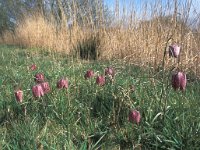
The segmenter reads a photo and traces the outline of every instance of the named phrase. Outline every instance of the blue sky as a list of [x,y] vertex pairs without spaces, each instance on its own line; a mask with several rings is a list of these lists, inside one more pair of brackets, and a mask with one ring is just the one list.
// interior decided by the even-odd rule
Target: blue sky
[[[124,6],[126,11],[126,12],[128,15],[133,7],[134,7],[134,9],[139,16],[140,12],[145,12],[143,11],[144,7],[144,3],[149,2],[147,3],[151,5],[148,5],[147,10],[150,13],[152,9],[155,9],[152,7],[155,2],[161,2],[161,5],[158,7],[162,7],[162,9],[166,9],[163,11],[169,14],[173,12],[173,8],[172,7],[168,8],[165,6],[167,6],[167,2],[168,2],[172,3],[169,5],[173,6],[174,0],[118,0],[119,2],[119,6],[121,13],[123,9]],[[191,7],[190,14],[192,18],[192,16],[194,11],[197,11],[194,13],[199,13],[200,15],[200,0],[192,0],[192,6]],[[116,0],[104,0],[104,3],[108,6],[111,11],[114,11],[115,9]],[[178,4],[180,7],[179,8],[183,7],[186,3],[187,2],[191,1],[191,0],[178,0]]]

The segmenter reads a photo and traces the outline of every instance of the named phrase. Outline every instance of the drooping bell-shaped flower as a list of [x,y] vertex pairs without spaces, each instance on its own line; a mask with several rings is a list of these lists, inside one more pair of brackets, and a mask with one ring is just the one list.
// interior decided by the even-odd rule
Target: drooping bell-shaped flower
[[57,83],[57,88],[59,89],[66,88],[67,90],[68,86],[68,80],[66,79],[60,79]]
[[41,84],[44,94],[48,94],[46,93],[50,92],[50,90],[51,90],[48,82],[45,82],[41,83]]
[[113,78],[115,76],[115,72],[114,68],[110,67],[107,67],[105,70],[105,75],[111,76]]
[[101,75],[97,76],[96,80],[96,84],[102,86],[104,85],[106,80],[105,81],[105,76],[104,75]]
[[184,91],[186,87],[187,81],[186,74],[182,72],[178,72],[172,75],[172,86],[175,90],[180,89],[182,91]]
[[21,90],[16,90],[15,93],[15,97],[17,101],[17,102],[22,103],[23,97],[23,91]]
[[169,48],[169,57],[173,57],[178,58],[178,57],[180,53],[180,46],[176,45],[178,44],[172,44],[174,45],[170,45]]
[[37,68],[36,64],[32,64],[30,67],[31,68],[29,69],[33,71],[37,69]]
[[38,84],[32,87],[32,92],[34,97],[39,97],[39,98],[45,94],[43,90],[43,86],[42,88],[41,84]]
[[38,83],[40,83],[44,81],[44,74],[42,73],[37,73],[35,76],[35,81]]
[[141,116],[139,111],[135,110],[131,110],[129,113],[129,120],[130,122],[139,124],[141,120]]
[[95,75],[94,74],[93,70],[89,69],[91,70],[88,70],[84,76],[86,80],[87,79],[91,78]]

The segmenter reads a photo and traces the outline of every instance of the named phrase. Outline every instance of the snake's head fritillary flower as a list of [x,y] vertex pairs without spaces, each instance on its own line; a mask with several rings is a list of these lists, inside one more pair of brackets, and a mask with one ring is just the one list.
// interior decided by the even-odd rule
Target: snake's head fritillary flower
[[40,83],[44,81],[44,74],[42,73],[37,73],[35,76],[35,81],[38,83]]
[[108,75],[112,77],[112,79],[115,75],[115,71],[114,68],[110,67],[107,67],[105,70],[105,75]]
[[20,90],[16,90],[15,93],[15,97],[17,101],[18,102],[22,103],[23,97],[23,91],[19,89]]
[[59,89],[66,88],[67,90],[68,86],[68,80],[66,79],[60,79],[57,83],[57,88]]
[[101,75],[97,76],[96,80],[96,84],[102,86],[104,85],[106,80],[105,81],[105,76],[104,75]]
[[87,79],[91,78],[95,75],[94,74],[93,70],[89,69],[91,70],[88,70],[84,76],[86,80]]
[[30,67],[31,68],[29,69],[33,71],[37,69],[37,68],[36,64],[32,64]]
[[176,45],[178,44],[172,44],[174,45],[170,45],[169,48],[169,57],[173,57],[178,58],[178,57],[180,53],[180,46]]
[[43,86],[42,88],[41,84],[38,84],[32,87],[32,92],[34,97],[38,97],[39,98],[45,94],[43,90]]
[[135,110],[131,110],[129,113],[129,120],[130,122],[139,124],[141,120],[141,116],[139,111]]
[[44,94],[48,94],[46,93],[50,92],[50,90],[51,90],[48,82],[45,82],[41,83],[41,84]]
[[182,91],[184,91],[186,88],[187,81],[186,74],[182,72],[178,72],[172,75],[172,86],[175,90],[180,89]]

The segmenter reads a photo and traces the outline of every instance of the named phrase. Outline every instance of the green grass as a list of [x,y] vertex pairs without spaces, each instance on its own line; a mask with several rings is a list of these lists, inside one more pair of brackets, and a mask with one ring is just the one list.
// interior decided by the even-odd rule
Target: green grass
[[[91,62],[76,60],[62,54],[56,54],[51,52],[34,49],[21,49],[17,47],[1,45],[0,50],[0,149],[71,149],[76,149],[80,150],[89,149],[133,149],[134,146],[137,149],[200,149],[200,85],[198,80],[188,83],[187,88],[185,92],[175,91],[171,88],[170,72],[166,70],[164,80],[161,79],[162,72],[155,72],[147,68],[143,69],[136,66],[118,61],[106,62]],[[116,70],[117,74],[113,83],[108,83],[104,86],[100,87],[95,84],[95,78],[88,80],[84,80],[84,74],[90,68],[102,75],[106,66],[113,66]],[[40,98],[33,98],[31,88],[34,84],[34,76],[36,72],[41,72],[45,74],[46,81],[50,83],[51,89],[50,93]],[[128,114],[130,109],[136,109],[140,111],[142,117],[139,125],[128,122]],[[69,80],[69,86],[68,90],[60,90],[56,89],[56,82],[62,77],[67,77]],[[24,93],[23,104],[17,103],[14,96],[14,91],[15,87],[20,87]],[[32,64],[37,64],[37,71],[31,71],[27,68]],[[136,91],[132,92],[128,86],[134,85]],[[26,117],[22,110],[26,105],[27,111]]]

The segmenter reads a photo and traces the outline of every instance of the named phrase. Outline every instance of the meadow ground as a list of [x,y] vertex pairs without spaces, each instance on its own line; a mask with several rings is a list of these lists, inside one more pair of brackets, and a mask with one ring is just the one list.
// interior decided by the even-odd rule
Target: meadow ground
[[[188,83],[185,91],[174,91],[171,85],[171,71],[167,70],[163,73],[162,69],[158,71],[147,67],[142,68],[126,62],[120,61],[94,61],[90,62],[77,60],[60,53],[56,53],[34,49],[22,49],[18,47],[2,45],[0,47],[0,145],[0,149],[78,149],[82,150],[87,149],[177,149],[200,149],[200,85],[200,81],[196,79],[192,80],[193,76],[188,72]],[[96,77],[85,80],[84,75],[88,69],[92,69],[98,74],[104,74],[104,69],[109,66],[114,67],[116,71],[116,75],[113,82],[109,81],[103,86],[96,85]],[[32,86],[36,84],[34,80],[34,75],[40,72],[45,74],[45,81],[49,82],[52,91],[39,98],[34,98],[31,90]],[[131,109],[139,110],[141,116],[141,120],[139,124],[129,122],[128,115]],[[67,77],[69,81],[69,85],[68,89],[56,89],[56,82],[63,77]],[[15,98],[14,92],[16,88],[21,88],[24,94],[22,103],[18,103]],[[37,69],[33,71],[28,68],[33,64],[36,64]],[[134,85],[134,90],[129,87]],[[26,114],[23,112],[26,107]]]

